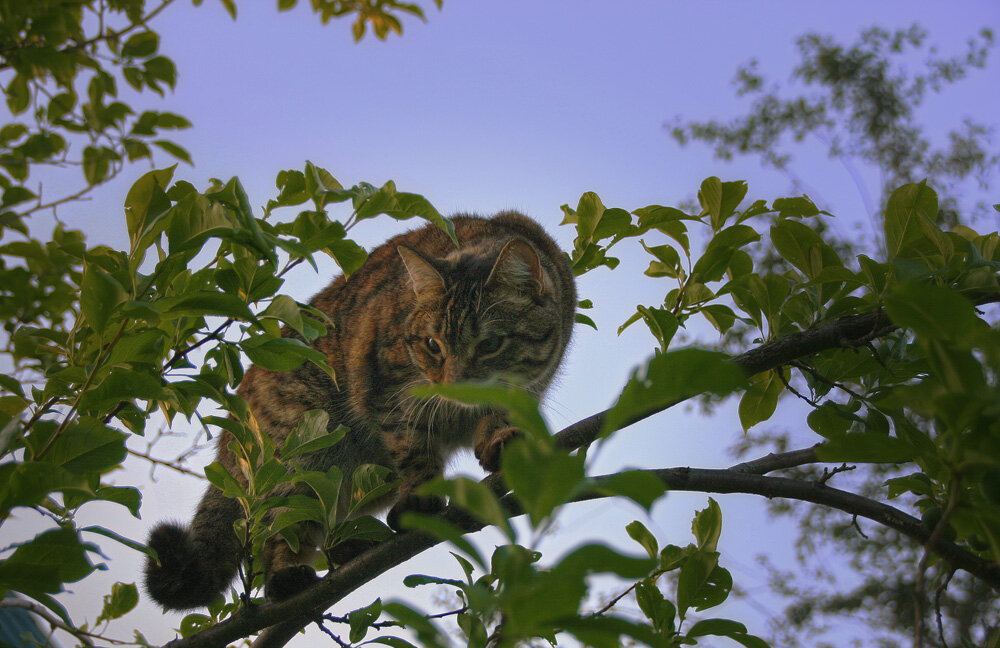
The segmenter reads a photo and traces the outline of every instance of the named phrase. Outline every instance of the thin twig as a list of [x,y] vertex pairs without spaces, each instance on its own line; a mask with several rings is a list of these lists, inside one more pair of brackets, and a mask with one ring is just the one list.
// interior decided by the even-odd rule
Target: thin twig
[[160,459],[151,456],[148,452],[144,453],[129,449],[128,454],[138,458],[143,459],[151,463],[155,466],[163,466],[183,474],[201,479],[205,479],[204,473],[199,473],[183,467],[174,462]]
[[812,375],[815,379],[831,387],[837,388],[847,393],[853,397],[863,402],[867,402],[867,398],[851,389],[843,384],[828,378],[813,367],[805,363],[796,361],[789,363],[792,366]]
[[942,619],[941,604],[941,599],[944,592],[947,588],[951,580],[955,573],[955,569],[950,569],[941,583],[936,589],[935,594],[935,606],[937,627],[940,642],[943,648],[949,648],[948,643],[945,636]]
[[856,513],[852,517],[852,525],[857,531],[862,538],[868,539],[868,537],[861,528],[858,522],[858,517]]
[[839,466],[829,469],[824,467],[823,473],[818,482],[819,484],[824,485],[835,475],[839,473],[855,470],[856,466],[849,466],[845,463]]
[[[780,380],[786,389],[795,396],[806,402],[813,407],[816,408],[820,407],[819,403],[813,399],[805,396],[792,387],[789,382],[783,371],[780,368],[776,370]],[[791,366],[796,366],[793,362]]]
[[0,607],[15,608],[23,609],[43,619],[53,630],[57,629],[68,633],[75,637],[85,646],[94,646],[93,638],[101,641],[116,645],[126,645],[131,643],[84,631],[68,625],[43,606],[39,604],[19,598],[9,597],[0,601]]
[[315,621],[318,628],[324,633],[330,637],[342,648],[349,648],[350,644],[342,640],[339,636],[335,634],[323,624],[323,620],[322,618]]
[[934,554],[931,548],[932,544],[942,538],[951,516],[958,504],[961,480],[957,475],[951,479],[949,500],[938,522],[924,544],[924,553],[917,567],[917,575],[913,594],[914,610],[914,648],[922,648],[924,644],[924,594],[925,574],[931,559]]

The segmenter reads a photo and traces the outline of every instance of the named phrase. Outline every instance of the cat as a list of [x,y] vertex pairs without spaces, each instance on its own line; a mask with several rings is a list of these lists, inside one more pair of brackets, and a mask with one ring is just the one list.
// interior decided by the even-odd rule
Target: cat
[[[309,303],[329,317],[328,332],[313,343],[335,371],[336,382],[310,362],[287,374],[251,366],[239,388],[260,427],[279,446],[307,410],[322,409],[328,413],[330,431],[343,423],[350,431],[335,445],[296,458],[306,470],[324,471],[337,464],[349,485],[354,469],[365,463],[386,466],[400,483],[395,492],[365,512],[389,509],[387,523],[398,532],[400,514],[405,511],[437,512],[445,506],[441,499],[415,493],[420,485],[441,474],[446,460],[458,449],[470,446],[486,471],[497,471],[503,446],[518,434],[501,412],[444,401],[428,405],[408,395],[411,385],[509,379],[541,397],[554,377],[570,339],[576,304],[574,277],[567,258],[536,221],[509,210],[491,218],[463,215],[452,217],[458,248],[441,229],[431,225],[396,236],[377,248],[350,278],[339,276]],[[238,503],[210,484],[190,526],[165,522],[153,527],[147,544],[156,550],[160,563],[148,559],[145,574],[146,591],[164,608],[181,610],[205,606],[226,589],[235,577],[242,557],[233,525],[243,514]],[[265,592],[270,600],[285,600],[319,578],[308,564],[316,549],[308,542],[322,543],[318,526],[305,529],[298,553],[276,535],[266,542],[263,555]],[[229,446],[232,436],[224,430],[218,437],[218,460],[235,478],[243,480]]]

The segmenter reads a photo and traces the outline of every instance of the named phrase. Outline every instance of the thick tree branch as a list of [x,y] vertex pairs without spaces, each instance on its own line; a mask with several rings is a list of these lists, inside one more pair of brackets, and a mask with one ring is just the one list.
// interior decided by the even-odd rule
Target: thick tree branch
[[[1000,566],[982,560],[958,546],[939,538],[935,540],[918,520],[890,506],[821,484],[761,475],[773,470],[801,465],[815,460],[815,449],[811,448],[778,455],[772,455],[724,469],[669,468],[651,471],[672,489],[722,493],[744,493],[801,500],[835,508],[883,524],[928,546],[955,566],[969,572],[1000,590]],[[221,623],[189,637],[170,642],[173,648],[220,647],[266,628],[253,645],[257,648],[278,648],[332,605],[370,580],[442,541],[422,533],[410,532],[398,535],[359,556],[329,574],[317,584],[289,600],[248,609]],[[758,347],[733,359],[749,376],[776,368],[794,360],[833,348],[856,348],[897,328],[880,308],[870,313],[846,317]],[[555,434],[556,444],[568,449],[578,449],[598,439],[607,411],[586,418]],[[445,519],[468,533],[484,527],[451,507],[444,514]],[[506,492],[499,474],[487,476],[485,482],[498,493]],[[508,495],[504,501],[516,510],[516,504]],[[658,412],[652,411],[639,418],[644,418]]]
[[[327,575],[321,582],[289,600],[249,609],[218,625],[170,644],[173,648],[219,648],[267,627],[254,644],[255,648],[276,648],[283,645],[304,627],[319,617],[321,612],[374,578],[443,541],[422,533],[411,532],[398,535],[367,552]],[[696,469],[684,467],[649,470],[672,490],[730,494],[752,494],[771,498],[778,497],[810,502],[869,519],[889,527],[923,544],[927,544],[954,567],[965,570],[1000,591],[1000,566],[981,559],[957,545],[941,538],[931,539],[932,532],[924,527],[921,521],[891,506],[819,483],[747,473],[738,466],[728,469]],[[443,518],[466,532],[476,532],[485,526],[450,506]],[[516,501],[509,495],[504,501],[512,515],[519,512]],[[747,464],[763,466],[765,458]],[[594,494],[580,499],[599,499],[600,495]],[[318,610],[311,614],[303,614],[302,610]],[[596,482],[611,476],[595,477]]]

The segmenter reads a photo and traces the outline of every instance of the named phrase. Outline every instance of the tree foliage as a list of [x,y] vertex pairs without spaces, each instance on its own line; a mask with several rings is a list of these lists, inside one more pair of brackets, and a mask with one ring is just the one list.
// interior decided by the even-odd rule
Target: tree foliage
[[[328,372],[323,356],[307,345],[327,331],[323,314],[281,293],[288,270],[327,254],[348,275],[365,261],[365,251],[348,237],[367,218],[426,219],[451,234],[450,224],[422,195],[399,191],[392,182],[344,186],[331,172],[309,163],[277,174],[275,195],[263,209],[253,209],[238,178],[195,188],[171,167],[149,171],[135,182],[124,200],[128,249],[88,245],[82,232],[57,227],[47,242],[32,236],[24,216],[40,208],[37,196],[11,204],[0,252],[0,304],[7,333],[0,390],[0,530],[18,513],[36,511],[46,526],[0,549],[0,589],[82,644],[103,640],[106,624],[131,612],[140,596],[129,573],[105,597],[101,615],[91,621],[73,618],[56,596],[88,578],[103,560],[96,541],[115,541],[141,553],[150,549],[107,526],[78,524],[77,513],[97,501],[119,505],[137,517],[144,507],[139,488],[109,482],[154,412],[232,431],[247,487],[213,463],[205,475],[243,508],[244,571],[229,595],[181,621],[176,646],[223,646],[253,636],[257,646],[279,646],[314,621],[339,645],[438,646],[453,643],[438,619],[453,617],[462,642],[474,647],[564,641],[602,647],[629,641],[652,646],[703,644],[723,636],[749,648],[768,646],[739,622],[714,613],[735,586],[719,548],[724,510],[714,499],[694,516],[688,545],[664,544],[639,519],[627,525],[628,547],[589,542],[556,555],[541,555],[533,543],[573,501],[624,498],[647,510],[671,490],[750,494],[812,503],[847,516],[866,518],[923,555],[912,587],[918,644],[932,633],[920,623],[933,613],[933,587],[944,587],[957,569],[993,593],[1000,589],[1000,389],[1000,336],[990,304],[1000,300],[1000,233],[943,224],[937,192],[924,182],[902,184],[887,198],[883,229],[887,254],[846,259],[814,224],[821,210],[805,195],[747,202],[748,184],[708,178],[700,185],[696,210],[660,205],[610,209],[592,192],[562,209],[576,236],[569,258],[577,275],[616,269],[615,248],[649,256],[648,276],[664,282],[662,302],[637,307],[622,328],[643,323],[651,332],[651,351],[610,407],[560,431],[551,430],[531,395],[495,384],[438,385],[423,392],[504,407],[525,435],[505,449],[500,472],[477,481],[458,475],[426,486],[451,502],[442,516],[404,516],[409,531],[395,535],[376,518],[346,516],[393,487],[383,469],[359,470],[347,490],[336,467],[324,473],[303,471],[296,457],[339,441],[342,430],[328,431],[322,412],[309,412],[279,449],[256,426],[236,391],[246,360],[282,372],[310,361]],[[769,419],[786,392],[809,399],[809,446],[720,469],[668,468],[593,475],[587,452],[634,422],[701,395],[739,398],[739,418],[747,431]],[[325,529],[328,575],[293,599],[271,604],[260,597],[260,547],[274,533],[293,541],[296,522],[315,521]],[[327,611],[369,580],[438,543],[449,543],[457,566],[455,572],[409,575],[403,587],[444,586],[462,602],[459,608],[436,616],[416,608],[402,589],[354,610]],[[80,41],[79,18],[93,4],[38,4],[66,22],[65,38],[21,39],[24,46],[77,62],[67,75],[97,68],[85,59],[99,43],[125,62],[115,38],[102,31],[94,43]],[[901,474],[869,494],[835,488],[829,474],[820,479],[771,475],[807,466],[848,463],[896,467]],[[705,321],[722,337],[736,325],[750,328],[758,340],[735,356],[695,347],[678,348],[676,333]],[[342,9],[417,12],[410,4],[313,3],[323,18]],[[133,134],[121,119],[93,125],[112,153]],[[488,556],[464,536],[489,525],[506,539]],[[593,575],[613,577],[622,594],[602,605],[592,601]],[[759,265],[747,250],[765,240],[784,261],[778,270]],[[336,556],[339,542],[376,539],[377,547],[344,562]],[[317,497],[271,497],[275,484],[304,482]],[[97,5],[142,25],[141,2]],[[35,135],[71,126],[45,121],[35,106]],[[54,70],[24,80],[40,97]],[[146,44],[126,64],[138,68],[156,53]],[[105,86],[83,116],[113,95]],[[32,13],[20,30],[44,29]],[[304,342],[281,336],[282,326],[295,330]],[[962,640],[986,642],[978,627]],[[27,179],[8,174],[8,191]],[[38,161],[56,160],[68,145]],[[137,627],[135,645],[147,644]]]
[[[964,55],[943,57],[920,26],[891,32],[876,28],[865,31],[856,42],[846,45],[814,32],[798,39],[800,59],[793,71],[791,83],[784,86],[765,80],[754,61],[740,69],[735,80],[738,95],[751,99],[744,115],[727,121],[675,122],[671,132],[680,143],[708,143],[720,159],[749,154],[788,174],[797,185],[822,186],[806,177],[798,163],[809,158],[811,141],[844,166],[864,200],[876,236],[853,241],[844,238],[848,229],[824,224],[820,228],[829,244],[843,256],[893,254],[905,235],[882,219],[890,219],[891,188],[922,178],[939,193],[938,217],[956,230],[980,217],[990,220],[983,192],[995,180],[1000,154],[993,144],[993,127],[960,118],[961,110],[953,110],[947,119],[929,120],[922,112],[925,100],[985,67],[994,36],[988,29],[971,39]],[[817,579],[802,581],[770,565],[773,589],[789,601],[782,622],[775,627],[782,642],[793,644],[799,640],[811,643],[833,619],[856,620],[865,641],[877,630],[893,641],[914,624],[913,587],[923,554],[889,534],[861,535],[824,508],[772,503],[772,513],[797,517],[801,531],[798,543],[803,568],[822,573],[833,585],[825,586]],[[956,629],[951,639],[989,625],[998,612],[997,596],[959,573],[936,598],[943,619]],[[858,491],[872,496],[882,491],[884,482],[902,477],[897,465],[870,465],[849,476]],[[824,544],[847,551],[861,582],[847,586],[815,556]],[[795,430],[778,428],[747,437],[736,446],[741,454],[763,447],[788,448]],[[780,270],[788,262],[764,246],[756,257],[767,267]],[[805,466],[794,471],[799,478],[822,478],[820,471]],[[728,341],[741,340],[745,331],[737,329]],[[872,184],[883,195],[881,200],[871,198]],[[930,506],[931,519],[942,509]]]

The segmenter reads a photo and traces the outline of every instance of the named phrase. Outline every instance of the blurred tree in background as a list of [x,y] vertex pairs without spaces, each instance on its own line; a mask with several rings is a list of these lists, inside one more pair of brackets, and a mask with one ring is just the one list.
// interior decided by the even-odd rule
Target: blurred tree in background
[[[947,58],[928,42],[928,32],[915,24],[906,30],[868,29],[853,43],[845,44],[815,32],[798,38],[799,59],[786,86],[766,79],[755,60],[739,69],[734,80],[737,95],[751,101],[745,114],[726,120],[688,121],[676,117],[670,127],[671,136],[682,145],[701,143],[711,147],[716,157],[753,156],[786,174],[796,189],[823,188],[823,180],[802,175],[801,164],[822,151],[849,173],[867,212],[864,236],[856,237],[832,220],[820,225],[834,247],[844,255],[884,252],[883,211],[892,190],[901,184],[925,180],[941,197],[939,217],[953,227],[996,216],[987,199],[1000,169],[1000,151],[994,143],[995,124],[981,124],[962,117],[963,105],[948,93],[950,86],[986,67],[995,38],[985,29],[968,41],[966,53]],[[865,535],[838,514],[826,508],[797,503],[771,501],[772,514],[796,517],[800,524],[799,560],[816,578],[803,579],[769,564],[772,589],[789,601],[776,638],[785,645],[812,645],[835,618],[855,622],[861,639],[871,640],[870,630],[883,630],[890,639],[908,634],[914,620],[913,589],[921,551],[878,528]],[[947,626],[956,629],[952,642],[974,630],[993,627],[1000,616],[1000,600],[988,586],[958,574],[952,579],[942,567],[937,580],[950,579],[938,600]],[[853,476],[861,493],[876,494],[900,469],[891,465],[871,465]],[[736,449],[739,456],[766,445],[780,450],[790,447],[792,432],[773,430],[748,436]],[[849,564],[863,577],[839,577],[837,568],[825,566],[816,549],[821,546],[847,552]],[[934,97],[953,121],[929,120],[921,111],[926,100]],[[765,249],[756,253],[761,263],[776,270],[788,265],[781,256]],[[797,470],[798,478],[818,478],[814,468]],[[929,506],[930,518],[940,514],[940,507]],[[744,340],[734,330],[731,340]],[[936,637],[933,645],[945,645]]]

